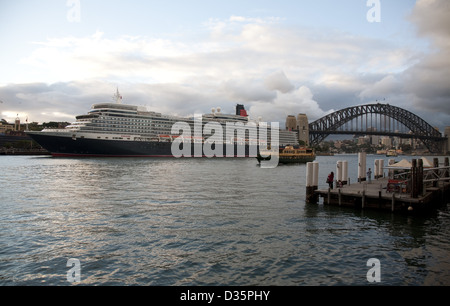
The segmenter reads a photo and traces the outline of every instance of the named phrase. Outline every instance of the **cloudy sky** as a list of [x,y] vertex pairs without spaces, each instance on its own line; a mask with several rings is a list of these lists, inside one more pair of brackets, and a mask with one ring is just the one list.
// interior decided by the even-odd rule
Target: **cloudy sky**
[[306,113],[311,121],[333,111],[350,106],[371,103],[385,98],[388,103],[410,110],[441,130],[450,123],[450,1],[446,0],[317,0],[313,1],[295,0],[182,0],[151,1],[122,0],[0,0],[0,117],[12,122],[17,115],[30,121],[73,121],[76,115],[86,113],[93,103],[112,101],[112,96],[118,86],[125,103],[146,106],[156,111],[185,116],[210,112],[211,108],[220,106],[225,113],[233,113],[236,103],[244,103],[253,118],[261,116],[266,122],[279,121],[284,126],[285,116]]

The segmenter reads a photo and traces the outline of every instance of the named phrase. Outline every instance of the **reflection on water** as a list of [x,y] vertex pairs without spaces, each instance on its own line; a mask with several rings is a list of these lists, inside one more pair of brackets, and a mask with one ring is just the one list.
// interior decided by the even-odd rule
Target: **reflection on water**
[[[367,260],[375,257],[381,261],[382,285],[450,285],[449,206],[425,216],[409,216],[305,204],[305,165],[280,166],[274,169],[260,169],[254,159],[64,159],[45,157],[1,157],[2,185],[0,220],[0,285],[33,285],[48,284],[67,285],[67,260],[74,257],[81,261],[81,284],[124,285],[366,285]],[[344,158],[355,164],[357,156],[318,157],[321,178],[334,169],[337,161]],[[349,175],[355,177],[354,169],[350,169]]]

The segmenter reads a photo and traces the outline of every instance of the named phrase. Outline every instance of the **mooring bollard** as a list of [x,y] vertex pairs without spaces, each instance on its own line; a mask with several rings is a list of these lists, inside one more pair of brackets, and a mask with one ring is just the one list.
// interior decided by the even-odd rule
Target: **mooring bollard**
[[379,175],[379,161],[380,161],[379,159],[375,159],[374,162],[374,178],[375,180],[378,179]]
[[314,177],[313,182],[313,186],[318,187],[319,175],[319,163],[317,162],[313,162],[313,171]]
[[360,152],[362,153],[358,153],[358,180],[361,184],[361,182],[366,180],[366,153],[364,152]]
[[376,179],[380,179],[378,178],[384,177],[384,160],[382,159],[376,159],[374,162],[374,178]]
[[318,188],[318,180],[319,164],[316,162],[308,162],[306,166],[306,202],[309,203],[313,204],[317,204],[318,200],[318,196],[315,192]]
[[[388,174],[390,179],[393,179],[394,177],[394,170],[390,168]],[[390,166],[394,164],[395,164],[395,160],[393,159],[389,159],[388,164],[388,166]]]
[[342,163],[344,162],[340,161],[337,161],[336,166],[336,172],[335,177],[337,184],[335,185],[339,186],[339,182],[342,182],[343,178],[342,180]]
[[384,170],[384,161],[385,160],[381,159],[379,165],[379,173],[380,177],[385,177]]
[[347,185],[349,180],[348,177],[348,161],[343,161],[342,164],[342,183],[343,185]]
[[336,168],[336,181],[343,185],[346,185],[348,182],[348,161],[337,161]]

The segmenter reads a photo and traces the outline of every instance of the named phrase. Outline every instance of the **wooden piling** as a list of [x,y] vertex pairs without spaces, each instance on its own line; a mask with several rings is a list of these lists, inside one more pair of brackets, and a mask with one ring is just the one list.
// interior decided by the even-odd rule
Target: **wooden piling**
[[419,195],[423,195],[424,190],[423,185],[423,160],[421,159],[418,160],[417,177],[417,183],[418,193]]
[[391,207],[391,211],[394,212],[395,208],[395,193],[396,192],[392,193]]
[[413,198],[417,198],[418,196],[417,177],[417,161],[416,159],[412,159],[411,176],[411,197]]
[[365,190],[363,190],[362,193],[362,200],[361,198],[362,204],[362,209],[364,209],[366,197],[365,196]]
[[315,193],[315,190],[317,190],[317,187],[313,186],[307,186],[306,189],[306,202],[310,204],[317,204],[318,200],[317,202],[318,197]]
[[378,194],[378,208],[381,209],[382,205],[382,194],[381,189]]
[[448,166],[449,168],[449,158],[447,157],[445,157],[444,162],[444,167],[446,167],[444,174],[444,178],[448,178],[450,176],[450,172]]

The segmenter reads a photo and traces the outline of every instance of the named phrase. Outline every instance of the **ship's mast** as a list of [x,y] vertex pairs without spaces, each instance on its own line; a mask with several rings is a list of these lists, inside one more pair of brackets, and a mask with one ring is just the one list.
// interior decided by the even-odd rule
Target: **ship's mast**
[[121,104],[122,102],[122,97],[119,92],[118,87],[116,93],[113,97],[113,99],[116,103]]

